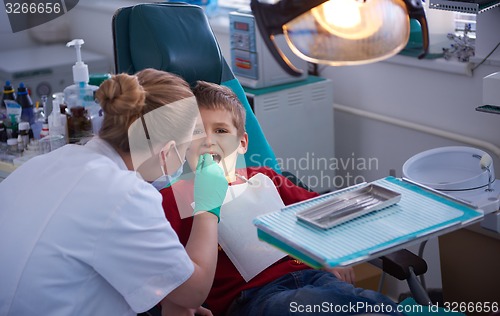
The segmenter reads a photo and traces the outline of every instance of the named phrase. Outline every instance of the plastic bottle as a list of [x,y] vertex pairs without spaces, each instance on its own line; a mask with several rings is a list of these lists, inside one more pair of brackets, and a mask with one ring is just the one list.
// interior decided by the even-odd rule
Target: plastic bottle
[[[4,124],[7,130],[8,136],[9,138],[12,137],[13,129],[17,128],[17,126],[13,127],[11,125],[11,118],[10,113],[17,114],[19,112],[19,117],[21,111],[20,107],[15,100],[16,98],[15,91],[10,82],[11,81],[6,81],[4,88],[2,97],[2,101],[0,105],[0,118],[6,116],[3,118]],[[9,111],[9,107],[6,102],[11,102],[12,104],[10,105],[11,109]]]
[[94,104],[87,105],[86,108],[88,114],[90,119],[91,119],[92,131],[93,134],[97,135],[102,125],[103,116],[100,105],[98,103],[94,102],[92,103]]
[[28,93],[28,91],[23,82],[22,81],[19,85],[17,92],[17,96],[16,101],[20,104],[22,108],[21,117],[21,121],[28,122],[29,124],[33,124],[34,122],[34,118],[33,103]]
[[67,121],[69,113],[69,111],[64,99],[64,94],[62,93],[55,93],[53,96],[53,106],[58,107],[60,116],[61,123],[67,128]]
[[7,132],[10,138],[16,138],[17,140],[18,132],[18,122],[15,114],[10,114],[9,117],[10,117],[9,122],[10,123],[8,127],[7,128]]
[[68,137],[67,124],[68,118],[66,114],[66,106],[64,103],[64,97],[63,93],[55,93],[53,96],[54,98],[52,102],[52,112],[48,118],[49,130],[49,135],[62,135],[66,143],[68,142]]
[[88,66],[82,61],[81,54],[81,47],[85,42],[81,39],[76,39],[67,43],[66,46],[69,47],[74,46],[76,50],[76,54],[77,60],[75,64],[72,68],[74,84],[65,88],[64,91],[64,99],[69,108],[76,106],[89,106],[95,103],[94,94],[98,87],[99,86],[89,85],[89,75]]
[[39,105],[41,104],[37,101],[36,103],[34,112],[35,120],[34,124],[31,125],[31,130],[33,131],[33,135],[35,139],[39,139],[40,133],[42,128],[42,124],[46,122],[45,114],[43,109],[45,106],[47,96],[43,96],[41,97],[42,101],[42,106]]
[[44,137],[49,135],[49,127],[48,123],[44,123],[42,126],[42,127],[39,137],[40,139],[44,138]]
[[[81,54],[81,46],[85,42],[81,39],[76,39],[65,44],[68,47],[74,46],[76,50],[76,54],[77,60],[74,66],[72,67],[74,84],[64,89],[64,99],[70,111],[70,117],[68,120],[68,138],[70,143],[77,143],[82,138],[92,137],[92,118],[94,117],[96,121],[99,116],[100,107],[95,101],[94,95],[98,87],[88,84],[89,80],[89,75],[88,66],[82,61]],[[97,121],[95,125],[99,123]]]
[[6,81],[4,87],[3,92],[2,101],[0,105],[0,120],[1,120],[5,121],[9,119],[5,102],[5,100],[10,100],[15,101],[16,99],[15,91],[10,82],[11,81]]

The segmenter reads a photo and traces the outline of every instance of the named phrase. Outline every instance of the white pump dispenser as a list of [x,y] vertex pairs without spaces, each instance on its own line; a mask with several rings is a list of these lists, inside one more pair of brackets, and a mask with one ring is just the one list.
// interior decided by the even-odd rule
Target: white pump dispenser
[[93,106],[94,100],[93,93],[99,88],[88,84],[89,80],[89,75],[88,66],[82,61],[81,52],[81,47],[84,43],[84,39],[74,39],[66,44],[67,47],[75,47],[77,62],[72,66],[74,84],[64,89],[64,99],[70,109],[76,106]]
[[74,46],[76,50],[76,54],[77,60],[75,64],[72,68],[73,72],[73,77],[74,83],[83,82],[88,83],[89,81],[89,75],[88,66],[82,61],[81,54],[81,47],[84,43],[84,39],[74,39],[66,44],[67,48],[68,47]]
[[[67,47],[75,47],[76,53],[76,63],[72,66],[74,84],[65,88],[64,91],[64,99],[71,114],[68,123],[68,130],[69,142],[75,142],[79,141],[78,138],[90,137],[92,133],[96,134],[100,128],[101,122],[99,115],[100,106],[95,101],[94,94],[98,87],[88,84],[89,80],[89,72],[88,67],[82,60],[81,51],[81,47],[84,43],[84,39],[74,39],[66,44]],[[84,116],[90,119],[92,127],[89,125],[90,128],[82,131],[78,131],[79,125],[71,124],[71,117],[78,112],[80,116],[85,112]]]

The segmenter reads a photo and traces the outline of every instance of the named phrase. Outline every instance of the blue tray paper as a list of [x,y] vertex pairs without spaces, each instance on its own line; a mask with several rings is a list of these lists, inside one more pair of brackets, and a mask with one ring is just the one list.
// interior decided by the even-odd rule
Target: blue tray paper
[[[260,239],[273,245],[316,268],[346,265],[366,259],[371,255],[401,244],[441,231],[446,232],[454,225],[457,229],[468,223],[474,222],[482,218],[483,214],[475,209],[424,189],[414,184],[393,177],[389,177],[372,182],[401,194],[401,200],[396,204],[375,212],[370,213],[327,230],[319,229],[297,220],[296,213],[329,199],[334,198],[345,191],[331,193],[309,200],[288,206],[278,211],[257,217],[254,221]],[[360,187],[355,185],[352,190]]]

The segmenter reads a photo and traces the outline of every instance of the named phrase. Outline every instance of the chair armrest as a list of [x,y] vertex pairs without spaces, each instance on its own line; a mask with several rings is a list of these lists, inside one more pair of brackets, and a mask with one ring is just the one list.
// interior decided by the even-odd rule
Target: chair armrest
[[378,267],[383,270],[383,271],[400,280],[406,280],[411,276],[410,270],[411,266],[415,275],[419,275],[424,274],[427,270],[427,264],[425,260],[409,251],[405,249],[403,249],[390,254],[370,261],[370,263]]

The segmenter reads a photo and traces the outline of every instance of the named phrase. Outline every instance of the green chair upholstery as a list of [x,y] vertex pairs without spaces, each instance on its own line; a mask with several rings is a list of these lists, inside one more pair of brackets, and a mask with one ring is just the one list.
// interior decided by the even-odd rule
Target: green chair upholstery
[[247,111],[246,129],[250,139],[248,151],[245,155],[246,166],[268,166],[280,172],[276,159],[248,102],[243,89],[229,67],[221,53],[217,40],[202,9],[198,6],[181,3],[150,3],[121,8],[114,14],[112,24],[116,73],[126,73],[133,74],[145,68],[151,68],[168,71],[179,75],[193,86],[198,79],[227,86],[235,92]]

